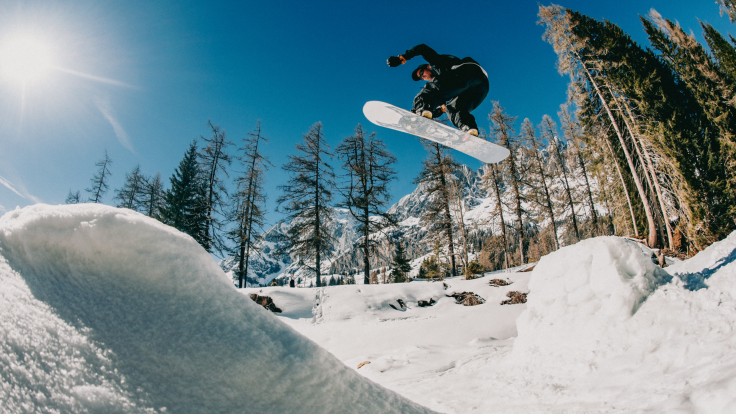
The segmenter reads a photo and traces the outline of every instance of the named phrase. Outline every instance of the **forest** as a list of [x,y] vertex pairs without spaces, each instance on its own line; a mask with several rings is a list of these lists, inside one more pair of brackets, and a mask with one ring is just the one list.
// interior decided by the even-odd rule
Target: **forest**
[[[428,142],[424,167],[415,179],[426,200],[420,220],[427,233],[420,276],[429,278],[474,273],[533,262],[559,248],[593,236],[614,235],[634,238],[671,256],[691,256],[736,229],[736,40],[701,22],[705,44],[654,10],[641,20],[651,46],[640,46],[614,23],[594,19],[557,5],[539,6],[539,23],[544,29],[544,39],[557,52],[559,73],[569,76],[568,100],[560,106],[555,118],[547,115],[537,122],[507,114],[500,102],[494,102],[487,139],[511,149],[511,156],[499,164],[481,167],[482,187],[492,207],[484,214],[484,230],[468,225],[468,191],[460,166],[442,146]],[[232,143],[220,127],[209,121],[210,135],[191,142],[167,187],[159,174],[148,178],[138,166],[126,175],[124,186],[114,191],[114,204],[151,216],[188,234],[215,256],[231,258],[238,287],[254,282],[248,263],[263,245],[265,210],[279,209],[288,225],[288,243],[285,249],[291,259],[310,269],[317,287],[324,284],[325,261],[335,249],[335,235],[330,227],[337,209],[345,209],[355,221],[358,238],[352,244],[361,262],[363,283],[377,282],[370,276],[387,261],[392,283],[407,280],[409,246],[418,244],[397,233],[398,219],[389,214],[389,184],[396,179],[395,160],[375,134],[366,134],[360,125],[332,151],[325,138],[321,122],[315,122],[284,166],[274,168],[260,150],[266,138],[259,125],[238,144]],[[111,159],[107,153],[98,165],[83,198],[81,191],[69,191],[66,203],[101,202],[108,191]],[[275,207],[267,207],[263,183],[268,170],[275,168],[285,169],[291,179],[281,186]],[[736,3],[732,0],[719,0],[722,11],[736,20]]]

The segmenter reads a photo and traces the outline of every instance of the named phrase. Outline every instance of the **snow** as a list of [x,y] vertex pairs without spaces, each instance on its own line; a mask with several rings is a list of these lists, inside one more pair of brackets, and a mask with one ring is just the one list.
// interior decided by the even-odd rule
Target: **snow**
[[[736,232],[688,260],[661,269],[652,262],[650,249],[617,236],[593,238],[561,249],[542,258],[531,272],[494,273],[474,280],[453,278],[440,282],[414,281],[406,284],[337,286],[311,289],[282,287],[235,289],[213,259],[189,237],[134,212],[96,205],[53,206],[37,205],[6,213],[0,220],[0,411],[7,413],[221,412],[254,413],[394,412],[507,413],[734,413],[736,402]],[[271,296],[283,313],[273,314],[247,298],[252,293]],[[482,305],[462,306],[450,294],[471,291],[486,300]],[[529,292],[527,304],[502,305],[509,291]],[[488,284],[495,278],[511,284],[497,287]],[[433,306],[418,305],[433,300]]]
[[[660,286],[672,278],[652,262],[650,252],[633,242],[614,237],[599,237],[571,246],[565,247],[541,259],[532,275],[530,290],[532,294],[527,308],[517,321],[518,336],[514,345],[514,354],[525,359],[538,358],[537,351],[545,350],[548,345],[555,345],[555,368],[563,361],[569,367],[578,367],[581,372],[595,365],[602,354],[607,353],[617,345],[616,339],[626,327],[628,321],[651,294]],[[551,357],[545,355],[543,360],[533,363],[534,367],[545,366]]]
[[217,413],[420,412],[425,409],[361,377],[322,348],[298,334],[252,301],[245,301],[211,257],[189,237],[135,212],[96,205],[54,206],[38,205],[5,214],[0,221],[0,286],[3,292],[0,307],[0,411],[5,413],[78,412],[100,413],[165,411],[181,413]]

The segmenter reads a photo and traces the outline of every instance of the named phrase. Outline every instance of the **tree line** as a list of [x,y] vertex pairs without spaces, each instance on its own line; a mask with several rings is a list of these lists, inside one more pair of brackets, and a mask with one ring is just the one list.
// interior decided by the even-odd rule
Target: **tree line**
[[[694,252],[728,235],[734,228],[736,216],[736,86],[736,42],[732,36],[728,40],[706,22],[701,22],[707,46],[701,44],[677,24],[653,10],[640,20],[651,43],[651,49],[640,46],[618,27],[607,21],[601,22],[557,5],[540,6],[540,22],[545,28],[545,38],[558,54],[558,71],[570,76],[570,101],[575,105],[586,134],[582,138],[591,152],[590,158],[593,169],[616,172],[605,180],[606,187],[626,201],[630,216],[627,226],[645,237],[649,245]],[[734,5],[732,1],[720,0],[721,7],[733,18]]]
[[[556,121],[546,114],[539,123],[510,116],[497,101],[489,115],[489,139],[511,149],[511,156],[499,164],[482,166],[480,186],[491,202],[481,220],[470,221],[467,214],[477,208],[471,199],[467,169],[459,165],[440,144],[424,142],[428,154],[416,181],[426,202],[420,221],[426,229],[434,254],[423,265],[423,276],[456,275],[461,267],[468,278],[480,271],[525,264],[568,244],[596,235],[625,235],[639,238],[650,246],[692,254],[733,231],[736,217],[736,93],[736,39],[726,39],[706,23],[702,23],[710,52],[674,23],[654,12],[641,20],[653,46],[644,49],[614,24],[595,20],[563,7],[552,5],[539,7],[540,24],[545,27],[544,38],[557,52],[559,72],[570,76],[568,101],[561,106]],[[287,248],[290,257],[312,270],[317,286],[328,283],[321,273],[335,249],[335,207],[347,210],[356,223],[359,239],[354,243],[362,262],[364,284],[372,283],[378,245],[389,243],[395,252],[388,281],[404,282],[411,268],[406,255],[407,245],[415,243],[403,240],[395,219],[387,213],[390,182],[396,179],[395,158],[374,134],[366,134],[360,125],[332,151],[319,122],[312,125],[282,169],[290,175],[275,202],[290,225]],[[233,257],[239,286],[247,285],[249,261],[261,246],[266,208],[263,181],[271,166],[261,149],[266,140],[259,125],[244,138],[234,154],[223,129],[209,122],[210,135],[192,142],[165,189],[160,176],[145,177],[138,166],[126,175],[124,185],[114,193],[118,206],[137,210],[189,234],[208,251]],[[86,191],[91,202],[99,202],[108,189],[111,159],[106,154]],[[67,203],[81,202],[79,191],[69,193]],[[721,7],[732,15],[733,2],[721,0]]]

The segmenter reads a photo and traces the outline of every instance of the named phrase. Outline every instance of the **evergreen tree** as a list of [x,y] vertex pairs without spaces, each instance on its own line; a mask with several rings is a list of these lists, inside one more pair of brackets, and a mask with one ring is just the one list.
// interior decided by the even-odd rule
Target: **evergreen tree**
[[243,142],[238,159],[244,168],[243,172],[236,180],[237,189],[234,198],[235,211],[231,215],[231,219],[238,226],[228,234],[236,249],[231,253],[238,263],[236,274],[238,278],[238,287],[243,288],[247,283],[248,268],[251,255],[260,248],[260,242],[265,215],[265,202],[266,196],[263,190],[263,178],[269,164],[260,150],[261,143],[267,141],[261,134],[261,127],[259,122],[255,131],[249,134]]
[[204,246],[208,251],[222,253],[225,249],[225,244],[221,236],[224,225],[222,219],[227,215],[225,205],[227,194],[224,179],[228,177],[227,167],[231,164],[231,158],[226,149],[231,143],[227,141],[225,132],[210,121],[209,126],[212,133],[211,137],[201,137],[205,144],[204,148],[198,156],[205,183],[205,221],[206,234]]
[[[484,174],[483,178],[486,188],[495,198],[495,212],[498,213],[501,235],[501,252],[503,256],[502,263],[504,268],[510,268],[509,251],[509,246],[506,222],[504,216],[504,206],[502,198],[502,189],[504,186],[503,178],[495,164],[490,164]],[[497,244],[486,244],[486,246],[491,247],[492,253],[497,251]],[[495,240],[492,236],[490,240]]]
[[704,36],[717,62],[719,68],[721,72],[729,77],[729,82],[735,82],[732,80],[736,80],[736,48],[730,43],[716,30],[711,25],[701,22],[704,32]]
[[[616,59],[620,61],[622,56],[631,56],[630,52],[635,49],[632,42],[615,26],[607,23],[601,24],[578,13],[556,6],[540,6],[541,23],[546,26],[544,38],[553,46],[558,55],[558,68],[560,72],[570,74],[572,82],[577,85],[573,89],[578,106],[586,108],[590,115],[605,114],[600,118],[589,118],[605,122],[614,131],[618,146],[614,154],[615,158],[623,157],[628,168],[627,175],[634,183],[640,205],[643,209],[648,231],[647,240],[650,246],[656,246],[658,240],[657,227],[649,198],[642,177],[642,172],[638,169],[631,145],[627,140],[628,136],[621,126],[621,118],[623,111],[613,107],[612,97],[615,97],[611,71],[615,74],[623,73],[619,67],[605,65],[606,60]],[[600,41],[602,45],[592,44]],[[641,71],[639,67],[633,71]],[[579,237],[579,229],[575,234]]]
[[598,187],[594,193],[596,203],[605,208],[606,233],[612,235],[639,235],[636,226],[636,219],[633,209],[630,192],[625,188],[627,184],[623,177],[621,165],[617,159],[612,159],[613,152],[610,148],[610,142],[606,128],[600,123],[595,124],[584,124],[585,130],[583,137],[588,160],[589,171]]
[[89,199],[90,202],[98,203],[102,203],[102,198],[109,188],[108,180],[111,174],[109,168],[112,162],[106,150],[104,158],[96,163],[98,170],[91,180],[90,187],[84,190],[91,195]]
[[80,191],[77,191],[73,192],[70,190],[66,198],[65,203],[68,204],[76,204],[80,203]]
[[598,215],[593,198],[593,194],[591,182],[583,153],[582,137],[583,135],[581,126],[573,118],[566,105],[562,105],[559,113],[559,117],[562,124],[562,130],[577,163],[583,182],[583,190],[590,214],[593,228],[593,235],[597,235],[598,225]]
[[391,166],[397,160],[385,148],[383,143],[375,138],[375,133],[365,137],[362,127],[358,124],[354,135],[348,137],[336,148],[337,156],[342,160],[345,173],[344,183],[341,187],[344,199],[343,205],[358,224],[357,231],[360,236],[359,247],[363,254],[364,276],[364,283],[368,284],[370,277],[370,255],[378,243],[375,238],[376,233],[391,224],[396,224],[384,210],[390,199],[388,187],[395,176],[395,172]]
[[494,102],[492,111],[490,115],[490,119],[492,123],[492,131],[498,143],[511,151],[510,156],[499,165],[505,172],[505,176],[508,180],[512,192],[513,204],[513,211],[516,217],[516,232],[519,237],[518,241],[520,265],[527,263],[528,240],[525,231],[524,219],[527,215],[522,206],[526,201],[523,201],[522,192],[522,170],[518,160],[517,144],[514,140],[515,136],[512,125],[515,118],[506,114],[501,106],[498,102]]
[[127,174],[122,188],[116,190],[115,200],[118,202],[117,207],[124,208],[140,211],[143,207],[143,199],[145,194],[148,181],[141,172],[139,164],[131,172]]
[[455,243],[454,226],[451,211],[452,197],[451,182],[458,180],[453,174],[459,169],[459,166],[449,155],[445,155],[440,145],[434,142],[425,141],[425,145],[429,151],[428,157],[423,164],[423,168],[416,181],[424,186],[427,203],[426,208],[422,215],[420,220],[427,226],[428,232],[440,234],[447,245],[451,268],[450,272],[454,276],[456,272]]
[[402,283],[406,282],[408,278],[408,274],[412,269],[410,261],[406,256],[406,255],[403,243],[400,241],[397,242],[392,264],[392,270],[390,274],[391,280],[395,283]]
[[575,241],[579,241],[581,238],[578,222],[576,208],[576,202],[572,194],[572,188],[570,174],[566,156],[567,148],[566,144],[561,141],[557,134],[557,127],[555,122],[548,115],[544,115],[540,128],[542,136],[550,145],[552,155],[551,160],[558,171],[564,197],[564,204],[569,210],[569,214],[572,224],[572,229]]
[[193,141],[176,170],[170,179],[171,188],[165,193],[164,199],[165,203],[162,215],[165,223],[191,236],[206,249],[208,243],[207,228],[207,216],[206,185],[197,160],[197,142]]
[[315,123],[304,137],[304,143],[297,145],[298,154],[289,157],[289,162],[282,168],[290,174],[290,179],[287,184],[281,186],[282,193],[277,203],[285,210],[287,221],[290,221],[292,226],[289,231],[287,248],[293,257],[297,257],[313,269],[316,275],[316,286],[322,286],[321,273],[322,256],[331,252],[334,238],[328,226],[333,220],[334,214],[330,204],[333,198],[332,191],[335,187],[334,171],[329,163],[330,153],[323,132],[322,123]]
[[725,13],[728,15],[731,22],[736,22],[736,0],[716,0],[719,5],[721,9],[721,13]]
[[157,173],[154,177],[145,183],[144,192],[142,199],[143,211],[147,216],[158,220],[162,220],[165,203],[165,190],[161,179],[161,175]]
[[650,19],[641,19],[654,48],[660,52],[659,56],[638,46],[619,28],[609,22],[599,22],[575,12],[556,6],[539,8],[541,20],[547,27],[545,35],[558,53],[560,72],[569,73],[576,86],[576,104],[583,112],[582,120],[593,131],[595,123],[604,123],[613,134],[613,140],[603,146],[610,148],[611,160],[617,163],[623,161],[620,187],[631,189],[631,210],[638,222],[646,223],[649,244],[655,246],[664,231],[671,247],[674,239],[669,221],[677,214],[678,227],[698,249],[723,236],[733,228],[734,196],[734,124],[733,85],[691,36],[687,35],[676,25],[653,12]]
[[710,189],[722,193],[723,197],[713,200],[715,212],[707,220],[713,233],[712,240],[725,238],[736,224],[736,87],[731,78],[722,73],[702,46],[692,36],[685,33],[679,25],[659,15],[653,9],[649,16],[659,29],[657,29],[645,19],[645,27],[654,45],[688,88],[710,123],[715,129],[704,134],[716,134],[715,138],[705,156],[723,163],[723,172],[713,171],[709,175],[703,178]]
[[545,157],[542,152],[541,145],[537,137],[533,126],[529,119],[525,119],[522,123],[521,134],[521,141],[526,144],[527,151],[530,155],[529,160],[531,165],[529,169],[530,173],[529,180],[531,191],[534,192],[533,200],[544,209],[545,215],[549,221],[553,236],[554,244],[550,251],[560,249],[557,227],[557,222],[553,206],[549,184],[551,180],[550,176],[545,168],[547,163]]
[[465,168],[457,175],[460,176],[459,180],[449,182],[449,191],[451,200],[452,214],[458,220],[456,222],[459,233],[460,246],[462,250],[460,257],[463,267],[464,274],[466,279],[470,277],[468,274],[469,254],[469,242],[470,238],[465,222],[466,205],[464,199],[462,182],[463,178],[468,178],[469,171]]

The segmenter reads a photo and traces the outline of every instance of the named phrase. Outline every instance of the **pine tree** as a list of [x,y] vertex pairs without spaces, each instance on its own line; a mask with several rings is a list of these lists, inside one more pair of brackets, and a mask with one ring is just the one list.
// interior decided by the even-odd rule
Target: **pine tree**
[[725,13],[728,15],[731,22],[736,22],[736,0],[716,0],[719,5],[721,9],[721,13]]
[[145,185],[144,193],[141,201],[144,208],[144,213],[150,217],[158,220],[162,220],[165,203],[165,196],[166,192],[161,179],[161,175],[157,173],[153,178],[148,181]]
[[526,145],[527,150],[530,154],[530,184],[533,192],[537,194],[534,199],[543,209],[552,229],[554,242],[553,251],[560,248],[557,226],[557,221],[553,206],[550,187],[551,179],[545,168],[546,162],[545,158],[542,153],[541,146],[538,140],[531,122],[528,118],[522,122],[521,135],[521,139]]
[[[558,55],[558,68],[560,72],[569,74],[573,82],[578,84],[576,88],[570,88],[577,92],[576,97],[580,106],[587,106],[589,113],[602,113],[606,116],[598,120],[605,120],[615,133],[619,146],[617,150],[621,151],[628,168],[628,172],[635,185],[636,191],[644,211],[648,229],[647,240],[650,246],[657,246],[657,228],[650,202],[639,171],[637,167],[625,134],[620,125],[620,112],[614,111],[611,101],[612,93],[611,77],[605,65],[605,58],[619,59],[633,49],[629,39],[622,36],[620,30],[612,25],[602,25],[577,13],[558,6],[540,6],[540,14],[541,22],[546,25],[545,38],[554,48]],[[594,48],[593,41],[600,41],[605,43],[599,47]]]
[[469,239],[467,227],[465,225],[465,217],[466,209],[465,202],[463,198],[463,191],[459,181],[453,181],[449,183],[449,190],[451,202],[452,212],[455,218],[457,218],[457,224],[459,231],[459,239],[461,243],[462,251],[460,256],[463,267],[464,273],[466,280],[471,276],[468,275],[469,253]]
[[139,164],[131,172],[127,174],[122,188],[116,190],[115,200],[118,202],[117,207],[130,209],[140,211],[143,207],[143,200],[146,190],[148,180],[145,177],[141,172]]
[[518,247],[520,264],[525,264],[527,261],[527,253],[529,243],[525,234],[525,230],[524,217],[527,215],[522,207],[523,202],[521,189],[522,185],[521,168],[517,160],[518,154],[512,125],[515,120],[515,118],[505,114],[503,109],[498,102],[494,102],[492,111],[490,115],[490,119],[492,123],[492,131],[497,141],[500,145],[510,149],[511,153],[509,157],[500,164],[505,173],[504,177],[507,178],[512,192],[513,204],[513,211],[516,218],[516,231],[519,237]]
[[207,217],[206,186],[197,159],[197,142],[193,141],[179,165],[170,179],[171,188],[165,193],[164,199],[165,203],[162,216],[165,223],[193,237],[203,248],[207,249],[208,240],[207,231]]
[[[582,122],[606,124],[613,132],[612,141],[603,145],[611,150],[611,161],[623,163],[621,187],[629,187],[632,193],[631,210],[635,213],[636,221],[646,222],[648,244],[655,245],[664,229],[671,245],[670,217],[679,210],[681,226],[689,227],[702,221],[701,197],[692,197],[705,189],[693,179],[692,172],[713,170],[703,165],[703,159],[692,155],[699,152],[703,128],[698,109],[691,93],[684,89],[675,72],[649,50],[645,50],[637,45],[619,28],[609,22],[599,22],[575,12],[556,7],[540,7],[540,16],[547,27],[546,37],[552,43],[560,58],[560,70],[569,73],[576,84],[575,102],[583,112]],[[643,19],[647,32],[654,25]],[[658,42],[650,35],[653,45]]]
[[80,203],[81,198],[80,197],[80,191],[74,191],[74,192],[70,190],[66,198],[65,203],[68,204],[76,204]]
[[227,141],[225,132],[210,121],[209,126],[212,133],[211,137],[201,137],[206,146],[198,156],[205,182],[205,194],[206,238],[204,246],[210,252],[222,253],[225,249],[225,244],[222,238],[224,224],[222,220],[226,215],[225,201],[227,197],[227,192],[224,181],[229,175],[227,168],[231,163],[231,157],[226,151],[231,143]]
[[408,278],[408,274],[412,269],[410,261],[406,256],[403,243],[399,241],[396,245],[395,253],[393,258],[392,269],[390,276],[391,280],[395,283],[402,283],[406,282]]
[[450,273],[455,276],[456,270],[454,225],[451,213],[452,196],[450,183],[457,180],[454,174],[460,167],[450,156],[445,155],[440,145],[434,142],[425,142],[429,154],[416,181],[424,186],[426,194],[427,206],[420,219],[427,227],[429,233],[439,233],[447,244],[451,267]]
[[385,207],[389,204],[390,196],[388,186],[395,176],[395,172],[391,166],[397,160],[385,148],[383,143],[375,138],[375,133],[365,137],[362,127],[358,125],[353,136],[346,137],[336,150],[338,157],[342,160],[345,173],[344,183],[341,187],[344,199],[342,206],[348,209],[349,213],[358,222],[357,231],[360,236],[359,247],[363,254],[364,276],[364,284],[369,283],[371,266],[370,261],[370,255],[378,243],[375,238],[376,233],[395,222],[386,212]]
[[297,257],[313,269],[316,275],[316,286],[322,286],[321,267],[322,255],[329,253],[333,245],[334,238],[327,224],[332,222],[334,215],[330,204],[333,198],[332,191],[335,187],[334,171],[329,163],[330,154],[321,123],[315,123],[304,137],[304,143],[297,145],[298,154],[289,157],[289,162],[282,168],[290,174],[290,179],[287,184],[281,186],[282,193],[277,202],[285,211],[287,220],[291,222],[288,238],[288,248],[293,258]]
[[729,77],[729,82],[735,82],[732,80],[736,80],[736,48],[730,43],[716,30],[709,24],[701,22],[704,32],[704,36],[712,52],[721,72]]
[[98,170],[91,180],[90,187],[84,190],[91,195],[89,199],[90,202],[98,203],[102,203],[102,198],[109,188],[108,180],[111,175],[110,170],[110,166],[112,162],[106,150],[104,158],[96,163]]
[[675,144],[683,154],[682,158],[678,158],[679,170],[686,188],[681,200],[686,209],[685,213],[690,223],[686,232],[689,238],[700,248],[726,236],[733,228],[736,214],[736,123],[735,88],[728,77],[722,74],[700,44],[677,25],[653,11],[649,17],[653,20],[641,19],[651,41],[678,80],[682,95],[687,98],[677,102],[680,107],[688,105],[687,112],[683,109],[682,117],[692,124],[679,130],[690,132],[689,140]]
[[662,17],[654,11],[641,21],[654,49],[646,50],[637,45],[619,28],[609,22],[599,22],[578,13],[555,6],[542,6],[540,10],[541,22],[547,26],[545,35],[558,53],[561,72],[570,74],[573,82],[577,84],[576,103],[583,113],[582,121],[588,123],[605,123],[613,133],[613,141],[605,146],[611,148],[611,160],[624,162],[621,186],[632,185],[632,209],[638,221],[646,222],[649,244],[654,245],[664,231],[671,247],[675,239],[670,220],[676,215],[676,226],[698,250],[733,230],[736,213],[736,144],[734,140],[736,125],[736,88],[724,65],[713,60],[691,35],[687,35],[678,25]]
[[238,278],[238,287],[243,288],[247,283],[248,268],[251,255],[259,249],[265,217],[265,202],[266,196],[263,190],[263,178],[267,169],[270,164],[263,155],[260,149],[261,143],[266,141],[261,132],[260,122],[254,131],[244,139],[238,159],[245,171],[236,179],[237,190],[234,196],[235,211],[231,215],[231,220],[238,226],[228,234],[236,249],[231,254],[238,263],[236,274]]
[[592,155],[591,169],[599,185],[600,202],[606,207],[608,222],[608,233],[615,235],[639,235],[636,220],[636,216],[628,187],[628,183],[624,177],[620,160],[614,157],[614,152],[611,147],[610,132],[601,122],[587,126],[588,130],[584,137],[588,148]]
[[593,235],[597,234],[598,226],[598,215],[593,198],[591,182],[583,153],[582,136],[581,126],[574,120],[566,105],[562,105],[558,114],[561,122],[564,135],[573,153],[573,156],[577,162],[583,180],[585,199],[588,205],[594,231]]
[[[495,164],[489,164],[483,178],[486,187],[495,198],[495,210],[498,214],[501,234],[501,239],[502,243],[501,252],[503,255],[503,268],[510,268],[508,236],[504,214],[502,195],[503,179],[498,169]],[[490,244],[494,250],[496,248],[494,244]]]
[[[623,176],[622,186],[627,188],[626,183],[630,180],[637,192],[636,211],[643,209],[649,233],[648,241],[651,246],[658,232],[667,234],[658,236],[660,241],[672,245],[672,232],[670,220],[675,209],[668,206],[665,173],[673,163],[660,155],[671,153],[668,146],[661,145],[656,132],[660,127],[654,128],[648,122],[647,111],[656,119],[663,119],[660,109],[679,100],[665,101],[661,97],[668,93],[661,88],[671,80],[671,75],[661,63],[651,52],[638,46],[618,27],[608,22],[600,23],[574,12],[569,12],[576,35],[587,40],[586,53],[591,64],[590,72],[597,80],[596,99],[600,101],[600,111],[605,112],[605,119],[609,121],[615,133],[615,141],[604,144],[611,149],[612,160],[622,160],[628,168],[627,175]],[[663,136],[670,140],[683,132],[673,132]],[[596,108],[594,104],[587,108]],[[626,194],[628,200],[632,199]]]
[[566,144],[559,139],[557,132],[557,125],[548,115],[544,115],[540,128],[541,134],[544,140],[550,143],[551,155],[551,161],[558,171],[564,197],[564,203],[569,211],[569,216],[571,220],[573,234],[576,241],[581,239],[576,210],[576,202],[572,195],[572,188],[570,174],[566,156],[567,148]]

